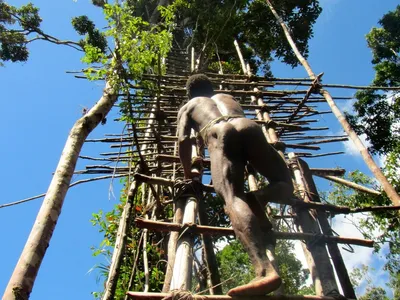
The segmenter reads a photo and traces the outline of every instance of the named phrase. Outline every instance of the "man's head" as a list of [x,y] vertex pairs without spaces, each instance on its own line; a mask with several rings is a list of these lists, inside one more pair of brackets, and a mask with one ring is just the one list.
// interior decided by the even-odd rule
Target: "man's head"
[[203,96],[204,97],[211,97],[214,95],[214,91],[211,83],[207,76],[203,74],[197,74],[189,77],[186,84],[187,93],[190,100],[191,98]]

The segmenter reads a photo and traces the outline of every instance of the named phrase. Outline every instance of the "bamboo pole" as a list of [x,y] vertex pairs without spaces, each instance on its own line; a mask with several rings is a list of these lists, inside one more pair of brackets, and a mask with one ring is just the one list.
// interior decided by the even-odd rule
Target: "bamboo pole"
[[[179,236],[179,231],[172,231],[169,238],[168,245],[168,256],[167,267],[162,292],[169,292],[171,289],[171,282],[173,274],[173,270],[175,262],[176,257],[176,253],[177,243]],[[174,217],[173,221],[178,224],[182,224],[183,218],[184,207],[185,201],[184,203],[183,199],[178,199],[174,205]]]
[[[336,283],[334,272],[325,246],[308,242],[308,243],[301,243],[303,249],[314,285],[316,294],[320,296],[327,295],[333,291],[338,291],[338,287]],[[294,210],[298,218],[294,219],[297,226],[302,233],[309,233],[320,234],[320,229],[316,219],[316,211],[306,211],[295,207]],[[309,202],[310,200],[308,196],[304,181],[304,177],[298,164],[296,156],[292,153],[289,153],[289,157],[292,161],[291,166],[297,186],[296,187],[296,191],[304,196],[304,201]]]
[[[328,243],[327,246],[329,252],[334,266],[345,297],[352,299],[356,299],[356,295],[348,274],[344,261],[337,244],[333,243]],[[317,202],[321,201],[315,184],[312,175],[312,173],[307,163],[304,160],[298,159],[300,169],[303,175],[305,187],[308,194],[312,201]],[[317,216],[321,229],[324,235],[333,236],[333,233],[326,213],[321,211],[317,211]]]
[[[168,232],[172,231],[175,232],[180,232],[184,230],[189,233],[204,234],[218,236],[234,236],[235,234],[232,228],[218,227],[204,226],[191,223],[177,224],[179,223],[170,223],[158,221],[154,221],[137,218],[135,221],[137,228],[147,228],[155,231]],[[375,241],[353,238],[349,238],[334,236],[329,236],[311,233],[287,232],[281,232],[273,231],[274,237],[278,239],[297,240],[303,240],[315,243],[331,243],[350,244],[367,247],[373,247]]]
[[[147,249],[148,237],[148,230],[144,228],[143,233],[143,240],[142,251],[143,259],[144,275],[145,279],[143,292],[148,292],[149,290],[149,266]],[[147,201],[146,203],[145,196],[145,185],[143,182],[142,187],[143,191],[142,198],[142,206],[145,207],[149,207],[151,200],[152,195],[151,194],[150,188],[148,188],[148,196]],[[145,217],[145,219],[149,220],[148,219],[148,215],[146,212]]]
[[[167,251],[168,256],[167,265],[162,292],[166,292],[170,291],[170,289],[173,273],[173,267],[175,262],[176,254],[176,248],[179,235],[179,232],[171,232],[168,242],[168,253]],[[183,199],[177,199],[173,206],[174,212],[174,216],[173,218],[174,222],[181,224],[183,219],[183,214],[184,204]],[[174,161],[172,168],[172,181],[175,182],[176,176],[176,163],[179,161],[179,157],[177,156],[178,146],[177,140],[174,145],[173,154],[174,157],[177,157],[178,161]],[[175,135],[176,136],[178,132],[176,128]]]
[[89,111],[86,115],[77,120],[72,128],[63,150],[62,154],[55,173],[50,184],[42,205],[27,241],[4,293],[4,299],[28,299],[33,287],[39,269],[47,249],[61,211],[62,206],[77,162],[79,154],[86,138],[93,129],[98,125],[111,109],[117,100],[117,93],[107,80],[101,98]]
[[338,298],[323,296],[310,296],[306,295],[302,296],[298,295],[289,295],[285,296],[281,295],[254,296],[237,296],[233,297],[222,295],[205,295],[186,293],[179,292],[167,293],[149,293],[131,292],[127,292],[130,298],[134,299],[155,300],[165,300],[182,299],[205,300],[230,300],[234,299],[241,300],[249,299],[256,300],[334,300]]
[[[293,198],[283,202],[275,202],[281,204],[285,204],[295,206],[302,208],[310,208],[319,210],[323,210],[331,212],[335,214],[348,214],[361,212],[372,211],[377,211],[398,210],[400,206],[378,206],[374,207],[354,208],[350,209],[349,207],[343,206],[337,206],[329,204],[324,204],[316,202],[304,202]],[[163,178],[157,177],[152,177],[148,176],[138,173],[137,172],[134,176],[136,179],[145,182],[155,184],[165,185],[171,187],[175,184],[175,181]],[[265,193],[264,189],[260,189],[253,192],[248,193],[249,195],[245,197],[252,195],[261,201],[265,201],[263,200]],[[211,185],[203,184],[203,191],[208,192],[214,193],[215,191]]]
[[[170,290],[190,290],[191,288],[193,257],[193,247],[194,239],[188,234],[182,233],[180,238],[178,238],[175,263],[174,264]],[[195,223],[196,221],[198,210],[198,202],[197,195],[191,194],[181,195],[186,198],[182,223]],[[196,143],[192,144],[191,154],[192,158],[198,157],[199,155]],[[193,166],[192,167],[192,171],[200,174],[199,180],[201,180],[202,171]],[[190,135],[195,136],[193,128]]]
[[335,182],[346,186],[359,191],[367,193],[372,195],[377,196],[381,195],[381,193],[380,192],[370,188],[360,185],[350,181],[346,180],[345,179],[330,175],[315,174],[316,176]]
[[[209,288],[211,294],[218,295],[222,295],[222,287],[220,278],[220,274],[218,268],[218,263],[215,255],[212,238],[208,235],[201,235],[203,242],[203,246],[204,256],[203,256],[207,269],[210,283]],[[199,220],[201,225],[207,225],[208,223],[207,216],[205,208],[205,201],[199,201]]]
[[139,184],[135,179],[131,185],[126,203],[123,210],[119,223],[113,254],[110,265],[108,277],[105,286],[105,290],[101,300],[109,300],[113,299],[117,285],[119,274],[119,272],[125,250],[126,243],[127,237],[126,233],[129,227],[129,224],[131,219],[133,202],[136,195]]
[[[114,299],[116,289],[119,276],[119,272],[123,258],[125,248],[126,240],[126,231],[128,230],[130,221],[132,207],[135,195],[137,191],[139,184],[139,180],[135,178],[129,190],[128,198],[126,203],[124,207],[123,214],[120,220],[118,229],[117,234],[117,239],[115,245],[108,275],[103,295],[101,300],[109,300]],[[143,145],[141,146],[137,145],[137,150],[141,159],[142,164],[139,164],[135,171],[145,170],[149,167],[143,162],[142,153],[146,154],[147,149],[147,145]],[[150,137],[151,129],[147,129],[144,134],[145,137]],[[152,121],[148,121],[148,125],[152,125]],[[136,136],[136,133],[133,129],[133,135]],[[146,245],[146,239],[142,242]],[[155,106],[153,105],[153,111]]]
[[[397,206],[400,205],[400,196],[389,182],[379,167],[375,162],[365,146],[363,144],[361,140],[351,127],[345,117],[339,109],[328,91],[320,89],[320,94],[324,97],[345,131],[354,143],[370,170],[381,184],[383,189],[391,200],[393,204]],[[310,78],[314,80],[316,77],[306,59],[302,56],[292,38],[289,30],[287,26],[280,16],[278,15],[270,1],[266,0],[266,2],[276,19],[283,29],[284,33],[296,56],[307,72]]]
[[[173,273],[170,290],[191,290],[191,282],[193,259],[193,239],[190,235],[182,233],[184,234],[178,240],[175,263],[173,269]],[[183,224],[188,223],[195,223],[197,212],[197,199],[194,197],[186,198],[183,220]]]
[[[273,267],[278,274],[280,273],[275,254],[275,244],[271,243],[267,244],[266,254]],[[265,139],[269,143],[275,143],[278,139],[273,126],[263,126],[262,129]],[[255,110],[258,120],[263,121],[269,124],[273,122],[269,115],[267,111],[262,112],[262,111],[257,109]],[[235,46],[239,56],[242,64],[242,68],[247,71],[247,75],[251,78],[252,74],[249,63],[245,67],[243,57],[238,44],[235,39]],[[258,190],[258,184],[255,175],[250,173],[248,176],[248,180],[250,191],[254,191]],[[251,105],[257,104],[261,106],[265,107],[263,100],[252,95],[251,98]],[[279,295],[283,294],[284,288],[284,283],[282,283],[278,289],[274,291],[274,295]],[[284,158],[283,152],[279,151],[280,155]],[[256,88],[254,88],[255,93],[260,91]],[[271,224],[272,228],[274,226]],[[269,235],[272,233],[268,233]]]

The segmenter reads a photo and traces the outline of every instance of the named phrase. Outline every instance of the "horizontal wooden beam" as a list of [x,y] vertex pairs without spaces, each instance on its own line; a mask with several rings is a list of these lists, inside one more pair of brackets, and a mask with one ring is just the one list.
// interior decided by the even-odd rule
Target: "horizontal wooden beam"
[[[171,223],[148,220],[138,218],[135,220],[137,228],[145,228],[157,231],[161,231],[168,232],[173,231],[190,230],[191,233],[211,235],[219,235],[221,236],[234,235],[234,232],[232,228],[225,228],[206,226],[194,224],[187,224]],[[316,243],[320,242],[327,243],[333,242],[337,243],[357,245],[367,247],[373,247],[374,242],[372,240],[368,240],[353,238],[347,238],[335,236],[321,235],[322,234],[305,233],[283,232],[272,231],[273,236],[278,239],[299,240],[303,240]]]
[[155,293],[133,292],[128,291],[127,294],[131,299],[158,300],[170,300],[179,299],[202,300],[230,300],[234,299],[241,300],[290,300],[334,300],[338,298],[323,296],[319,296],[297,295],[276,295],[254,296],[237,296],[233,297],[225,295],[213,295],[193,294],[189,292],[182,291],[178,292],[164,293]]
[[[369,207],[355,208],[351,208],[344,206],[339,206],[328,204],[321,203],[317,202],[305,202],[293,197],[289,200],[275,203],[284,204],[295,206],[306,209],[315,209],[319,210],[328,211],[334,214],[348,214],[364,212],[369,211],[380,211],[399,210],[400,206],[379,206]],[[152,184],[157,184],[164,185],[172,187],[176,182],[172,180],[159,177],[153,177],[137,173],[134,176],[136,180]],[[250,197],[253,196],[259,199],[265,198],[266,192],[264,189],[261,189],[253,192],[247,193]],[[216,193],[212,185],[203,184],[203,191],[212,193]]]
[[377,196],[381,194],[380,192],[375,190],[358,184],[339,177],[329,175],[317,174],[313,174],[315,175],[322,178],[341,184],[356,190]]

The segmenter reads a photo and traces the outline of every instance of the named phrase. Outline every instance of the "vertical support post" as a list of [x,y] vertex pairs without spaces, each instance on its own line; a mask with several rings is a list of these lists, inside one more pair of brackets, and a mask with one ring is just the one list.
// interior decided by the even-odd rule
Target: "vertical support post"
[[[338,247],[336,243],[327,243],[327,247],[334,265],[336,272],[338,278],[342,288],[345,297],[351,299],[356,299],[356,295],[354,289],[352,285],[342,256]],[[309,196],[313,202],[321,202],[315,183],[313,179],[312,174],[307,163],[303,160],[299,158],[299,166],[304,178],[305,187]],[[317,211],[317,215],[320,226],[322,231],[324,235],[332,236],[332,230],[328,220],[326,212],[321,211]]]
[[191,72],[194,72],[195,68],[195,54],[194,47],[192,47],[191,50]]
[[[333,270],[325,244],[318,243],[318,239],[313,242],[302,243],[303,250],[308,264],[313,282],[314,282],[316,295],[321,296],[327,295],[338,290]],[[315,210],[304,209],[295,207],[294,210],[297,216],[295,220],[296,225],[301,232],[307,233],[320,234],[320,229],[318,224]],[[311,200],[308,195],[304,182],[303,176],[298,164],[296,155],[293,153],[289,153],[289,159],[291,159],[291,165],[295,179],[297,185],[295,189],[302,197],[304,202],[310,202]]]
[[[174,266],[171,283],[170,290],[190,290],[191,286],[191,282],[193,259],[193,238],[190,234],[183,232],[178,239]],[[195,223],[198,211],[198,207],[197,202],[196,195],[190,195],[186,194],[181,196],[187,197],[185,205],[182,223]],[[193,142],[192,149],[192,158],[199,156],[196,144]],[[202,170],[199,170],[192,167],[192,170],[200,174]],[[193,137],[196,135],[192,129],[191,136]]]
[[[210,285],[209,290],[210,288],[210,294],[215,295],[222,295],[222,286],[219,284],[221,283],[220,276],[218,268],[218,264],[216,258],[213,247],[213,242],[211,236],[207,235],[202,235],[204,255],[207,268]],[[204,201],[199,203],[199,219],[201,225],[208,225],[207,217],[204,205]]]
[[[276,261],[275,254],[275,245],[268,243],[266,252],[267,256],[275,270],[279,275],[279,268]],[[247,74],[250,78],[252,74],[249,63],[246,65],[237,40],[234,40],[234,44],[238,54],[244,74]],[[271,133],[269,130],[262,126],[262,130],[264,134],[265,138],[268,143],[273,142],[277,142],[278,140],[277,136],[273,128]],[[248,179],[250,190],[253,191],[257,190],[258,186],[256,178],[253,174],[249,174]],[[267,113],[262,114],[261,110],[256,110],[257,118],[260,120],[266,120],[264,119],[270,120],[269,114]],[[254,96],[251,96],[251,104],[255,104],[264,105],[263,101],[262,99],[258,99]],[[284,284],[282,283],[278,289],[273,294],[277,295],[283,294]],[[285,159],[283,152],[279,150],[279,154]],[[254,91],[258,91],[258,89],[254,87]]]
[[[186,233],[181,233],[181,237],[179,238],[177,247],[175,264],[174,264],[172,280],[170,290],[190,290],[191,286],[191,282],[193,259],[193,239],[191,235]],[[186,200],[185,210],[183,220],[183,224],[188,223],[195,223],[196,219],[197,211],[197,199],[194,197],[188,197]]]
[[120,267],[122,262],[122,257],[123,257],[126,244],[126,233],[129,226],[132,215],[132,207],[136,194],[139,184],[135,179],[131,185],[127,200],[122,213],[119,224],[116,238],[114,250],[109,271],[109,275],[106,282],[105,289],[102,300],[108,300],[113,299],[117,285]]
[[[177,244],[180,233],[177,231],[172,231],[170,235],[168,243],[168,257],[167,266],[162,293],[166,293],[171,290],[171,284],[173,273],[174,264],[175,264]],[[185,204],[184,199],[178,199],[174,204],[174,218],[172,222],[182,224]]]

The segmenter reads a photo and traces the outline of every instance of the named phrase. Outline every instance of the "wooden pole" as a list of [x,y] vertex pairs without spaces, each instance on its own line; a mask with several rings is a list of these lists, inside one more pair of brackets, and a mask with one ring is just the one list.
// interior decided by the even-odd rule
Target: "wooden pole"
[[[205,262],[207,268],[210,285],[209,289],[211,294],[218,295],[222,295],[222,287],[220,278],[220,274],[218,268],[218,263],[214,251],[212,238],[208,235],[201,235],[203,241],[203,245]],[[199,204],[199,219],[201,225],[207,225],[208,223],[207,216],[205,208],[205,201],[201,201]]]
[[[177,240],[178,242],[179,232],[171,232],[168,243],[168,252],[167,250],[168,258],[167,265],[162,292],[166,292],[170,291],[171,284],[173,272],[173,267],[175,262],[176,254]],[[183,199],[175,199],[178,200],[174,204],[174,222],[181,224],[183,219],[184,204]],[[176,162],[174,162],[173,164],[172,181],[174,185],[176,176]],[[178,149],[178,143],[175,141],[174,146],[173,154],[177,157],[179,162],[179,157],[176,156]],[[176,134],[177,136],[177,129]]]
[[[233,228],[203,226],[190,223],[185,224],[169,223],[157,221],[153,221],[137,218],[135,222],[138,228],[146,228],[162,232],[177,231],[181,232],[183,229],[192,233],[222,236],[235,235]],[[331,243],[329,242],[344,244],[349,244],[373,248],[374,243],[372,240],[368,240],[353,238],[347,238],[335,236],[328,236],[312,233],[286,232],[277,232],[273,231],[273,234],[276,239],[299,240],[305,240],[314,243],[320,242],[323,243]]]
[[[327,246],[329,252],[335,268],[337,276],[340,282],[345,298],[356,299],[355,292],[351,282],[342,256],[338,247],[336,243],[328,243]],[[313,179],[311,171],[307,163],[303,159],[298,159],[300,169],[303,175],[306,190],[309,196],[311,201],[317,202],[321,202],[316,186]],[[333,233],[326,213],[322,211],[317,211],[317,217],[322,231],[324,235],[333,236]]]
[[281,295],[251,296],[238,296],[232,297],[224,295],[204,295],[178,292],[172,293],[151,293],[131,292],[127,292],[130,298],[134,299],[155,300],[165,300],[182,299],[205,300],[234,300],[232,299],[241,300],[245,300],[249,299],[254,300],[336,300],[338,299],[333,297],[319,296],[310,296],[306,295],[302,296],[298,295],[289,295],[285,296]]
[[101,98],[89,111],[86,115],[77,120],[70,132],[62,153],[55,173],[52,179],[42,205],[20,257],[4,293],[4,299],[28,299],[33,287],[39,269],[48,247],[61,211],[78,158],[80,152],[85,140],[91,131],[98,125],[111,109],[117,100],[117,93],[108,81],[106,81],[105,87]]
[[[276,260],[275,253],[275,246],[272,242],[267,244],[266,254],[276,272],[279,274],[279,267]],[[251,78],[252,74],[249,63],[246,65],[237,40],[234,40],[234,44],[242,66],[243,72]],[[265,126],[262,126],[262,130],[265,138],[268,143],[272,143],[272,140],[277,139],[274,129],[270,128],[265,128]],[[254,174],[249,173],[248,180],[250,191],[258,191],[258,185],[256,177]],[[267,122],[271,120],[268,113],[262,114],[262,111],[258,109],[255,110],[258,120]],[[253,95],[251,95],[251,105],[256,105],[256,104],[264,106],[262,99],[258,99]],[[284,284],[283,282],[278,289],[273,293],[277,295],[283,294]],[[260,91],[256,88],[254,88],[255,93]],[[262,104],[259,104],[261,100]],[[272,131],[269,130],[272,129]]]
[[[180,233],[177,231],[172,231],[169,238],[168,245],[168,256],[167,267],[165,275],[164,283],[162,291],[165,293],[171,291],[171,283],[176,256],[177,243]],[[173,221],[178,224],[182,224],[183,218],[184,206],[185,204],[184,199],[178,199],[174,205],[174,217]]]
[[[393,204],[397,206],[400,205],[400,196],[389,182],[379,167],[375,162],[365,146],[363,144],[361,140],[351,127],[345,117],[339,109],[328,91],[320,89],[320,93],[325,99],[332,111],[339,121],[343,128],[357,148],[370,170],[381,184],[383,189],[391,200]],[[306,59],[302,56],[297,47],[290,34],[290,32],[286,24],[278,14],[269,0],[265,0],[276,19],[283,29],[284,33],[296,56],[307,72],[310,78],[314,80],[316,77]]]
[[[190,290],[191,288],[192,267],[193,263],[193,238],[189,234],[181,233],[181,236],[178,240],[175,263],[173,269],[173,273],[170,290]],[[187,197],[186,202],[183,219],[183,224],[188,223],[195,223],[196,219],[197,211],[197,199],[194,197]]]
[[[333,269],[325,245],[309,243],[302,243],[303,250],[307,261],[312,279],[314,283],[316,294],[320,296],[324,295],[328,295],[333,291],[338,291]],[[305,210],[294,207],[294,210],[298,218],[295,219],[295,222],[300,231],[304,233],[309,233],[320,234],[320,229],[316,219],[316,211],[312,210]],[[305,198],[303,201],[310,202],[304,182],[304,177],[297,163],[297,158],[293,153],[289,153],[289,157],[292,161],[291,164],[296,183],[296,191]]]
[[129,225],[131,219],[132,207],[134,199],[136,195],[137,190],[140,183],[138,181],[134,180],[130,188],[129,194],[120,219],[112,258],[111,263],[109,270],[109,274],[105,286],[105,288],[102,300],[109,300],[113,299],[117,285],[119,274],[119,272],[125,250],[127,235],[126,235]]
[[[193,257],[193,237],[186,233],[181,233],[181,235],[178,239],[176,254],[171,283],[170,290],[191,290]],[[183,195],[186,199],[182,223],[195,223],[197,218],[198,208],[196,195]],[[195,141],[192,145],[192,158],[199,156],[198,150]],[[202,170],[199,170],[192,166],[192,171],[196,172],[200,174],[199,180],[201,180],[201,174]],[[194,130],[192,129],[191,135],[195,136]]]
[[[124,253],[125,249],[126,239],[126,231],[128,230],[131,214],[134,197],[138,188],[139,182],[136,177],[133,183],[132,183],[129,191],[128,200],[125,205],[121,219],[119,225],[117,233],[117,239],[115,244],[109,272],[106,283],[104,292],[101,300],[109,300],[114,299],[116,289],[119,276],[119,272],[123,258]],[[148,153],[148,145],[143,145],[137,148],[140,155]],[[144,137],[147,138],[151,137],[151,128],[145,130]],[[156,104],[153,104],[150,115],[153,116],[156,109]],[[147,242],[145,238],[147,235],[146,231],[144,234],[143,247],[145,247]],[[147,123],[148,125],[152,125],[155,121],[150,119]],[[147,168],[146,166],[141,165],[135,170],[137,171],[141,170],[142,167]],[[134,136],[137,133],[133,132]],[[143,189],[142,193],[145,193]]]
[[346,186],[359,191],[370,194],[376,196],[378,196],[382,194],[378,191],[372,189],[341,178],[335,176],[329,175],[322,175],[316,174],[316,176],[335,182]]

